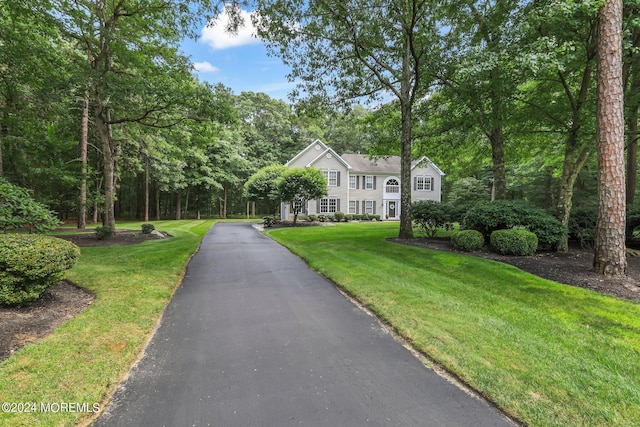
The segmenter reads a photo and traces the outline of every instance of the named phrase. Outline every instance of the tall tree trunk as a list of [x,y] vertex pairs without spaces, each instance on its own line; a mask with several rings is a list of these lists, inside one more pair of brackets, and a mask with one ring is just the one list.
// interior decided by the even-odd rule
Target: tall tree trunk
[[405,239],[409,239],[413,238],[413,232],[411,206],[412,181],[411,176],[412,138],[412,113],[411,90],[411,69],[410,65],[411,49],[409,37],[405,35],[402,77],[400,91],[401,121],[401,200],[400,221],[399,238]]
[[161,209],[160,203],[160,199],[161,193],[159,185],[158,186],[156,182],[156,220],[159,221],[161,220],[161,214],[160,207]]
[[144,193],[145,191],[144,202],[144,221],[149,223],[149,212],[150,190],[149,186],[150,182],[150,163],[149,158],[147,155],[145,166],[145,188]]
[[227,204],[228,198],[227,189],[225,186],[224,191],[223,207],[222,212],[222,218],[226,219],[227,217]]
[[114,148],[110,126],[107,118],[108,110],[102,104],[100,97],[96,96],[95,102],[96,102],[94,118],[96,129],[101,142],[101,149],[103,157],[104,200],[103,225],[109,227],[115,231],[115,213],[114,209],[115,193],[114,189],[115,167]]
[[88,135],[89,113],[89,96],[88,92],[85,92],[83,103],[83,107],[81,121],[80,150],[81,170],[81,176],[79,202],[78,224],[77,225],[78,229],[86,229],[87,203],[87,168],[88,146]]
[[501,73],[497,70],[493,70],[491,74],[491,83],[492,87],[491,92],[491,131],[489,137],[491,145],[492,153],[493,185],[492,195],[494,200],[501,200],[506,199],[507,192],[506,187],[505,155],[504,148],[504,137],[502,115],[501,82],[500,83]]
[[186,191],[184,207],[184,212],[183,210],[184,215],[183,215],[185,219],[188,219],[188,210],[189,204],[190,188],[191,187],[187,186]]
[[[556,209],[556,215],[563,225],[568,228],[571,211],[574,186],[580,171],[588,159],[590,154],[588,146],[584,147],[578,155],[577,134],[571,133],[565,145],[565,153],[561,181]],[[568,235],[563,241],[558,248],[559,251],[568,251]]]
[[182,207],[181,198],[181,192],[179,189],[176,194],[176,207],[175,211],[176,217],[175,219],[177,220],[181,220],[181,211]]
[[595,272],[607,275],[621,275],[626,273],[625,226],[626,218],[624,144],[623,84],[622,77],[622,0],[609,0],[599,11],[598,20],[599,24],[598,47],[598,112],[597,116],[598,130],[598,154],[599,164],[598,197],[598,217],[596,229],[595,251],[593,264]]

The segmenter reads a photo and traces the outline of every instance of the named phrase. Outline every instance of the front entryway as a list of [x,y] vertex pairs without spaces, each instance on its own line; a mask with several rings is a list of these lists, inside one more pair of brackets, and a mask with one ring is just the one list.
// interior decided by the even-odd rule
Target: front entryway
[[388,214],[389,218],[394,218],[397,216],[396,211],[396,202],[394,201],[389,201],[388,206]]

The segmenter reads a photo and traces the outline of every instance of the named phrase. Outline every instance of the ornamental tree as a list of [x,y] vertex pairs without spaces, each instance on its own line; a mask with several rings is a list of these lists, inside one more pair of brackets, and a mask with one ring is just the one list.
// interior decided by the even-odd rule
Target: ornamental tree
[[296,224],[298,215],[309,200],[321,198],[327,194],[327,183],[320,170],[312,168],[294,168],[286,171],[277,182],[277,188],[281,200],[291,204],[291,208],[294,215],[293,223]]

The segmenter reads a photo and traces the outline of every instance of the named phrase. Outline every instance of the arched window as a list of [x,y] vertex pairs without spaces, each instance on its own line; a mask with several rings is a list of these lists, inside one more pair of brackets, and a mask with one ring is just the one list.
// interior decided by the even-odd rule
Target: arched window
[[398,181],[394,178],[390,178],[386,181],[385,188],[385,192],[388,193],[400,193],[400,185]]

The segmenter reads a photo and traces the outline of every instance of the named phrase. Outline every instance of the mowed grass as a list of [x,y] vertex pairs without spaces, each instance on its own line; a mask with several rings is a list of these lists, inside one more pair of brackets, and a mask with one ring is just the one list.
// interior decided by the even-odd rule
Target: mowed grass
[[[25,347],[0,365],[0,401],[22,404],[21,413],[0,412],[0,426],[69,426],[88,423],[93,414],[86,412],[87,407],[80,406],[81,411],[60,409],[63,403],[87,404],[89,409],[94,409],[93,404],[99,404],[103,410],[110,393],[127,372],[132,364],[138,358],[151,335],[159,317],[181,279],[186,262],[198,247],[202,237],[215,221],[153,221],[156,229],[168,232],[175,237],[169,239],[148,241],[139,245],[82,248],[82,254],[76,266],[67,273],[67,279],[95,293],[95,302],[82,313],[39,342]],[[117,224],[120,229],[140,230],[141,223]],[[52,404],[50,412],[43,412],[41,404]],[[24,403],[31,402],[37,406],[24,408]]]
[[335,227],[310,227],[267,231],[269,235],[305,259],[311,267],[332,280],[390,324],[417,348],[492,401],[508,414],[530,426],[640,426],[640,305],[542,279],[505,264],[473,257],[406,246],[384,241],[388,237],[397,237],[398,223],[369,224],[339,224]]

